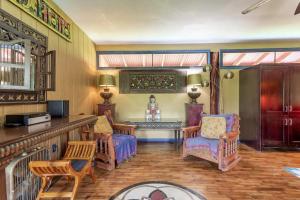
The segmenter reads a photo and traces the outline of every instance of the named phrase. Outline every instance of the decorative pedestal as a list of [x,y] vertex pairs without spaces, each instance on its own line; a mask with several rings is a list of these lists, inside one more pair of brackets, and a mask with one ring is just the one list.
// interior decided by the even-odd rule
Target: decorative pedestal
[[104,115],[104,113],[106,110],[110,110],[112,114],[112,117],[115,118],[115,104],[98,104],[98,116],[103,115]]
[[199,125],[199,123],[201,119],[201,115],[203,111],[203,104],[193,104],[187,103],[185,104],[186,114],[186,120],[187,126],[195,126]]

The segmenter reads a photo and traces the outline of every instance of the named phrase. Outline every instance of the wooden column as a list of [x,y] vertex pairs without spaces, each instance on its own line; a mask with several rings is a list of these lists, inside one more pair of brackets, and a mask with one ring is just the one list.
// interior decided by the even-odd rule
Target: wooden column
[[211,59],[211,63],[212,69],[210,75],[210,114],[218,114],[219,112],[219,84],[220,78],[219,73],[220,75],[219,66],[219,52],[211,52],[211,56],[210,54]]

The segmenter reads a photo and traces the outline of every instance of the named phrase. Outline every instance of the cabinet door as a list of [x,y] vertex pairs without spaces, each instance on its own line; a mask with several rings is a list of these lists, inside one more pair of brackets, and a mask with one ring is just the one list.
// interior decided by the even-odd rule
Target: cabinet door
[[289,145],[294,146],[300,146],[300,67],[290,67],[290,92],[289,113],[289,132],[288,137]]
[[285,109],[288,102],[288,68],[271,67],[273,68],[267,68],[262,70],[261,79],[261,97],[262,131],[262,145],[265,147],[279,147],[285,145],[287,138],[287,122],[288,114]]

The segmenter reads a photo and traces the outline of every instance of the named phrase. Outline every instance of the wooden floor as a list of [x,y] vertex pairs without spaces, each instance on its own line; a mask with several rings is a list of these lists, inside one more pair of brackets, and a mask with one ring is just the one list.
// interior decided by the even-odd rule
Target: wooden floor
[[[292,167],[300,167],[300,152],[257,152],[243,145],[240,152],[242,159],[238,166],[229,172],[223,173],[218,170],[216,165],[200,159],[191,157],[183,160],[179,151],[175,151],[173,144],[140,144],[138,147],[138,155],[128,162],[124,163],[117,169],[110,172],[98,169],[96,169],[97,182],[93,185],[87,176],[81,184],[78,192],[77,199],[90,199],[107,200],[110,196],[123,188],[135,183],[146,181],[168,181],[182,185],[200,193],[210,200],[225,200],[229,199],[240,200],[254,200],[258,199],[271,200],[295,200],[300,199],[300,179],[283,171],[283,167],[287,166]],[[65,190],[65,185],[62,181],[57,183],[54,189]]]

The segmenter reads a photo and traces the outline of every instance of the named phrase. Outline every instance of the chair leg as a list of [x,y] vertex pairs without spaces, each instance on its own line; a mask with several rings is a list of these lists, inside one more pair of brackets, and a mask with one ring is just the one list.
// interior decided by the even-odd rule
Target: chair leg
[[41,198],[42,193],[44,193],[46,187],[48,183],[48,182],[46,177],[41,177],[42,181],[42,184],[37,197],[36,200],[40,200]]
[[95,168],[91,167],[89,169],[89,174],[94,184],[96,181],[96,179],[94,173],[94,169]]
[[71,181],[71,177],[69,176],[65,176],[65,177],[67,181],[67,183],[70,183]]
[[75,181],[74,186],[72,192],[71,200],[75,200],[76,195],[79,185],[80,181],[80,177],[76,176],[75,177]]

